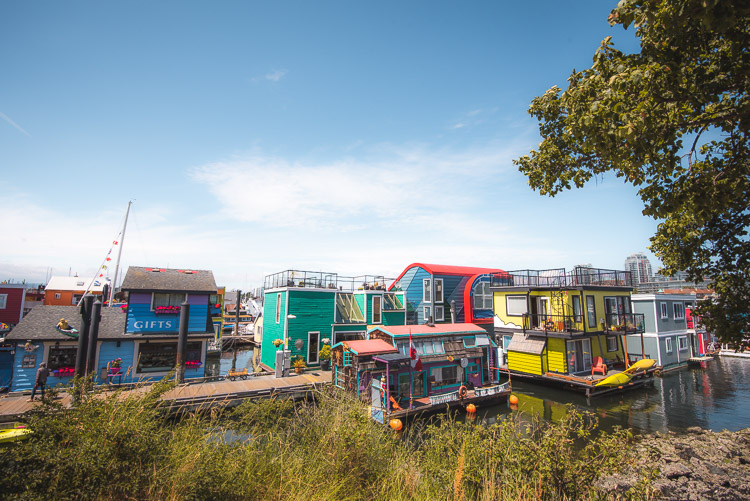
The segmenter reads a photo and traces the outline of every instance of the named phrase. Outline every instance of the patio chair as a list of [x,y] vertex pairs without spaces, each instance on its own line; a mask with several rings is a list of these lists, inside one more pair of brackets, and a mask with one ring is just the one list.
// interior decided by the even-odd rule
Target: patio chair
[[601,373],[602,375],[606,375],[607,371],[607,367],[603,360],[603,358],[599,356],[594,357],[592,367],[592,376],[597,372]]

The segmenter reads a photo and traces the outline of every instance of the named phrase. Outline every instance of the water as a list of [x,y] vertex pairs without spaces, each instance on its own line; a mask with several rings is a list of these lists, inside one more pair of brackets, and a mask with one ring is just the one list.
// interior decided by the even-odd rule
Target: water
[[[232,366],[234,354],[231,350],[220,354],[209,353],[207,357],[206,370],[206,376],[227,375]],[[235,368],[238,370],[247,369],[249,373],[253,372],[252,360],[254,352],[254,348],[238,348]]]
[[[654,379],[653,387],[649,386],[620,394],[608,395],[587,400],[585,396],[555,388],[513,380],[513,390],[519,399],[518,411],[540,414],[545,420],[554,421],[564,414],[566,404],[573,404],[576,408],[594,413],[599,418],[600,428],[611,429],[615,426],[627,427],[638,433],[678,431],[694,426],[715,431],[726,429],[733,431],[750,427],[750,360],[734,358],[719,357],[707,363],[705,368],[689,368],[675,371]],[[512,411],[505,404],[484,409],[484,414],[486,421],[501,419]]]

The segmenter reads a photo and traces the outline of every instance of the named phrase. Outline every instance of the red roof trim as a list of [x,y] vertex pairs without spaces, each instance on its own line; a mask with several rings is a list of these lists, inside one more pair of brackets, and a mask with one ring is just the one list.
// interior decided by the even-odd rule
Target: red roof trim
[[469,276],[483,274],[502,273],[506,273],[504,270],[495,268],[470,267],[420,263],[412,263],[404,269],[404,271],[395,279],[393,283],[389,288],[390,291],[396,282],[400,281],[407,271],[413,267],[420,267],[424,269],[432,275],[442,275]]

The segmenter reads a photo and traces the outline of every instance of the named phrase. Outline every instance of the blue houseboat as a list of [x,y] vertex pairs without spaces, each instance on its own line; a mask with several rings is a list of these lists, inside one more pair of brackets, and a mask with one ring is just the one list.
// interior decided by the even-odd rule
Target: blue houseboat
[[[127,382],[160,379],[175,367],[181,305],[186,299],[190,307],[188,322],[188,339],[185,378],[203,377],[207,342],[215,337],[209,309],[209,297],[217,291],[212,271],[129,267],[121,288],[129,293],[126,307],[102,307],[94,372],[96,381],[100,383],[110,381]],[[68,382],[73,377],[78,346],[77,333],[65,333],[56,327],[63,317],[73,331],[80,331],[83,324],[79,308],[72,306],[45,306],[36,306],[7,337],[7,341],[15,345],[11,391],[30,390],[33,386],[36,369],[45,361],[50,371],[49,386]]]
[[493,274],[497,276],[505,272],[500,269],[413,263],[402,272],[391,287],[391,291],[404,291],[408,325],[426,324],[431,316],[435,323],[471,323],[481,326],[489,333],[493,333],[493,295],[490,289],[490,281]]

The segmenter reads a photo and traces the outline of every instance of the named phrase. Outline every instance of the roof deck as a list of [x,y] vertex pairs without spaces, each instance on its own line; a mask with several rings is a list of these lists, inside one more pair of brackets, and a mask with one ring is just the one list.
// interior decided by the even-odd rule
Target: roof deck
[[323,289],[332,289],[349,292],[360,290],[386,290],[386,284],[392,284],[394,279],[385,277],[381,275],[341,276],[336,273],[313,271],[295,270],[291,269],[265,276],[264,285],[265,290],[288,287]]
[[581,267],[577,267],[568,272],[563,268],[540,270],[519,270],[492,274],[491,287],[499,289],[508,288],[527,288],[554,289],[584,287],[633,287],[631,275],[628,271]]

